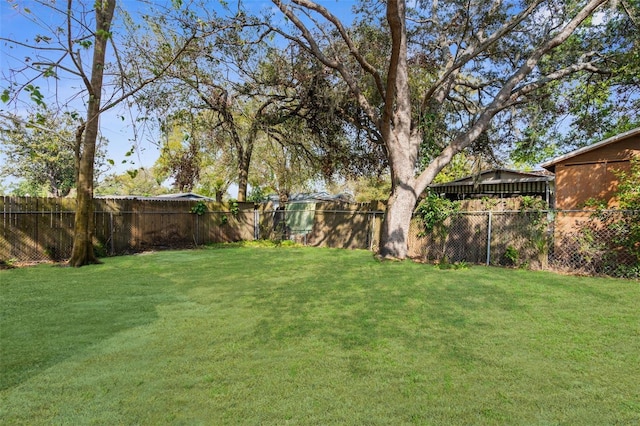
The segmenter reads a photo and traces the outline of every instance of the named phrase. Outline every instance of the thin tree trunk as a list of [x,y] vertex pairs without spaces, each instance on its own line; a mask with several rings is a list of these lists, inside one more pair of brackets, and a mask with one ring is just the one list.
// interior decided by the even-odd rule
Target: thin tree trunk
[[93,187],[96,144],[99,128],[99,120],[105,58],[110,29],[115,7],[115,0],[97,0],[95,4],[96,12],[96,32],[90,83],[88,88],[89,94],[87,120],[83,127],[85,131],[79,130],[76,152],[77,176],[77,187],[76,210],[74,228],[74,242],[69,265],[76,267],[91,264],[100,263],[93,251]]
[[240,157],[238,161],[238,190],[237,201],[242,202],[246,202],[247,198],[248,184],[248,179],[255,139],[257,134],[257,129],[254,127],[246,139],[246,145],[243,150],[240,151]]

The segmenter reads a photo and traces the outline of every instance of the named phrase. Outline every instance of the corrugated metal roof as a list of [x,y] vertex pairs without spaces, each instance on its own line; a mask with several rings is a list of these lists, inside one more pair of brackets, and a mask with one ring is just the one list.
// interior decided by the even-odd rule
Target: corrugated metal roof
[[208,201],[216,201],[213,199],[208,197],[193,193],[180,193],[176,194],[167,194],[155,196],[148,196],[126,195],[97,195],[93,198],[100,199],[108,199],[131,200],[165,201],[191,201],[195,200]]
[[[288,198],[288,203],[325,202],[339,201],[344,202],[352,202],[352,196],[349,194],[340,193],[342,194],[329,194],[325,192],[317,192],[315,193],[303,193],[293,194]],[[279,203],[279,196],[276,194],[267,197],[270,202],[277,204]]]
[[166,194],[165,194],[157,196],[157,198],[178,199],[203,200],[209,200],[213,201],[213,199],[209,197],[198,194],[191,192],[186,193]]
[[461,184],[454,184],[448,185],[444,184],[434,188],[438,193],[455,194],[529,194],[533,193],[538,194],[545,194],[548,190],[548,184],[549,180],[531,180],[520,182],[486,183],[477,185],[469,184],[459,185]]
[[[546,171],[523,172],[510,169],[500,169],[502,168],[483,171],[476,175],[471,175],[448,182],[439,184],[430,185],[431,188],[437,188],[457,186],[476,186],[486,184],[504,184],[513,183],[544,182],[551,181],[555,178]],[[512,175],[503,178],[502,174]]]

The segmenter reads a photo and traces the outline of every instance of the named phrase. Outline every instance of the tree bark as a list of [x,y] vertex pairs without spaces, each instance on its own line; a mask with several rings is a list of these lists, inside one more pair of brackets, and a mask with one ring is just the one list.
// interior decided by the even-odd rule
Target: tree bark
[[405,8],[405,0],[389,0],[387,4],[387,17],[392,37],[392,49],[388,72],[384,111],[381,121],[381,133],[385,141],[391,174],[392,188],[381,230],[379,255],[384,258],[402,259],[407,258],[410,222],[418,196],[415,185],[415,170],[420,140],[412,134],[412,111],[407,59],[407,42]]
[[409,233],[411,218],[416,204],[417,198],[416,192],[410,185],[402,184],[392,185],[392,192],[389,198],[386,213],[382,225],[380,239],[379,256],[383,258],[396,259],[405,259],[408,254]]
[[250,167],[253,148],[253,141],[252,139],[248,141],[247,146],[240,150],[240,154],[238,160],[238,188],[237,201],[241,202],[245,202],[247,198],[248,182],[249,169]]
[[96,14],[96,30],[91,73],[91,80],[85,83],[88,87],[89,97],[86,123],[79,129],[76,153],[76,159],[78,167],[76,209],[74,227],[74,242],[69,265],[76,267],[91,264],[100,263],[94,253],[93,244],[93,189],[95,153],[98,134],[102,87],[107,44],[110,36],[110,28],[114,12],[116,0],[99,0],[95,2]]

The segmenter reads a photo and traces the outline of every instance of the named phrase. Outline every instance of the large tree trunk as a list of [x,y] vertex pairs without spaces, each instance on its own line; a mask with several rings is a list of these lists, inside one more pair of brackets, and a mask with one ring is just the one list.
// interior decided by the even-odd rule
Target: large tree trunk
[[248,183],[248,163],[244,165],[242,161],[239,166],[238,175],[239,173],[238,180],[238,188],[237,201],[241,202],[245,202],[247,197]]
[[387,209],[381,228],[379,256],[385,258],[405,259],[408,253],[409,233],[410,224],[419,193],[416,188],[415,170],[410,165],[415,163],[417,155],[417,148],[408,135],[392,134],[397,143],[389,144],[389,155],[392,185],[391,193],[388,200]]
[[417,199],[414,189],[401,184],[393,186],[391,195],[389,199],[385,216],[382,225],[380,239],[379,255],[384,258],[398,259],[402,259],[406,258],[408,254],[409,232],[411,218],[416,204]]
[[381,230],[379,255],[385,258],[405,259],[408,253],[409,231],[410,223],[418,195],[416,190],[415,169],[418,153],[420,138],[412,132],[412,111],[407,60],[407,40],[405,20],[405,2],[401,0],[389,0],[387,4],[387,18],[392,36],[392,50],[387,77],[385,107],[381,122],[381,133],[385,141],[392,182],[392,188]]
[[98,134],[104,67],[107,43],[110,36],[109,32],[115,8],[115,0],[97,0],[95,4],[96,12],[96,32],[91,73],[91,79],[88,85],[89,97],[87,115],[87,120],[84,126],[84,131],[80,130],[77,136],[76,159],[77,169],[77,187],[76,210],[74,228],[74,242],[69,265],[76,267],[91,264],[99,263],[93,251],[93,189],[95,153]]

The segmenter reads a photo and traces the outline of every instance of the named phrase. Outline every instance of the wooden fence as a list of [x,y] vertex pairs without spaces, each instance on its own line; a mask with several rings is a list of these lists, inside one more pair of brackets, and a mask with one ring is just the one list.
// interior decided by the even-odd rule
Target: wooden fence
[[[197,214],[191,211],[199,202],[190,200],[124,199],[95,199],[95,245],[98,255],[118,255],[148,250],[191,247],[211,243],[263,239],[291,239],[306,245],[377,250],[384,207],[382,203],[355,204],[332,202],[291,203],[278,208],[271,204],[241,203],[233,208],[225,203],[204,203],[204,210]],[[460,262],[516,266],[640,278],[640,244],[637,225],[640,221],[640,212],[613,212],[598,220],[589,212],[501,210],[517,207],[511,201],[490,206],[494,210],[458,212],[425,236],[417,220],[412,222],[408,241],[410,257],[429,262]],[[16,197],[0,197],[0,262],[62,261],[71,255],[75,201],[69,199]]]
[[[305,204],[300,208],[276,208],[271,204],[240,203],[232,209],[227,203],[204,202],[204,209],[198,214],[191,211],[200,201],[188,200],[118,198],[108,199],[94,199],[94,245],[99,255],[117,255],[156,249],[183,248],[212,243],[251,240],[262,238],[294,239],[308,245],[371,249],[376,243],[382,211],[371,209],[381,207],[377,204],[322,203]],[[2,215],[0,226],[0,261],[14,261],[31,262],[64,260],[70,256],[73,240],[75,200],[62,198],[6,197],[0,197],[0,211]],[[303,216],[311,219],[307,229],[296,229],[294,225]]]
[[[228,206],[218,203],[206,203],[206,212],[200,216],[190,211],[198,202],[189,200],[127,199],[94,199],[94,245],[99,255],[115,255],[141,251],[150,249],[187,247],[214,242],[236,241],[254,238],[254,204],[240,204],[238,214],[232,214]],[[0,197],[0,211],[2,215],[0,226],[0,260],[34,261],[63,260],[70,256],[73,240],[75,200],[60,198]]]

